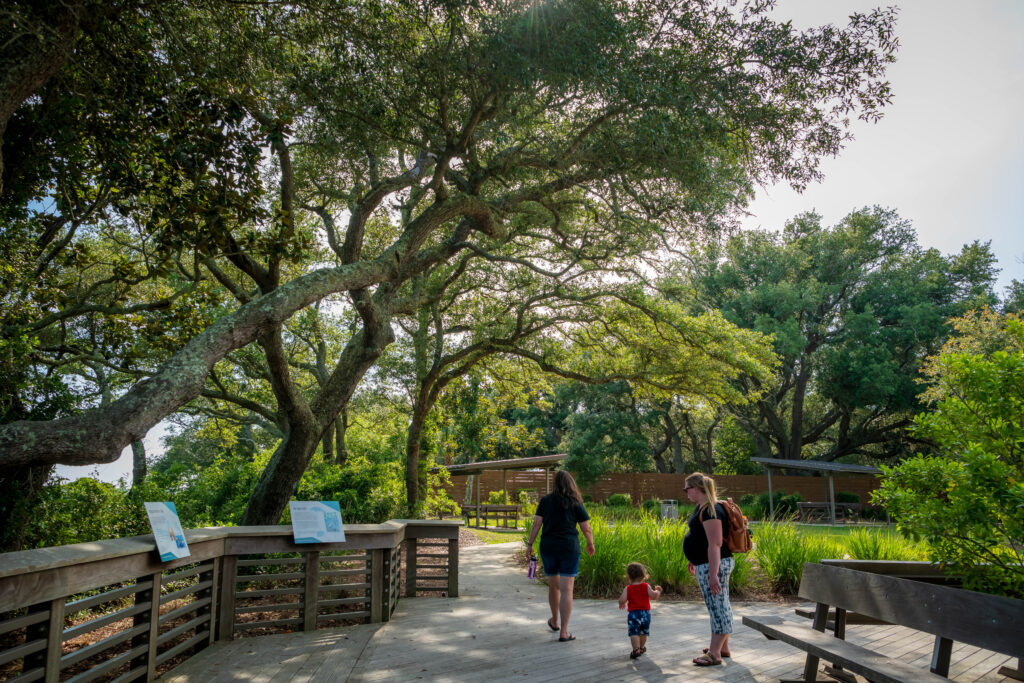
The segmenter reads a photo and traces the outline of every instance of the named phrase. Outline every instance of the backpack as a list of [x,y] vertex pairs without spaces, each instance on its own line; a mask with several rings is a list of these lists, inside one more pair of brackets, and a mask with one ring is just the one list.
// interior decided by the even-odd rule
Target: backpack
[[725,509],[728,519],[728,533],[724,540],[731,553],[742,553],[750,551],[752,547],[752,541],[747,519],[743,514],[740,508],[730,497],[723,501],[719,501]]

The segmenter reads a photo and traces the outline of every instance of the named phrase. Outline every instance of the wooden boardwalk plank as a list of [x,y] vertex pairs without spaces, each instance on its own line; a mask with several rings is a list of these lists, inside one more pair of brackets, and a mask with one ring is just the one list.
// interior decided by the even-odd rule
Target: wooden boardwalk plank
[[[736,619],[730,643],[735,657],[718,667],[698,668],[690,662],[709,641],[708,616],[702,602],[660,602],[653,604],[648,653],[636,660],[629,660],[630,646],[625,627],[626,616],[613,600],[577,600],[569,627],[578,640],[562,644],[543,622],[548,616],[546,587],[525,578],[525,573],[511,561],[514,544],[464,549],[460,561],[460,598],[402,598],[392,619],[387,623],[220,642],[164,678],[175,683],[228,683],[257,680],[280,683],[411,681],[465,682],[469,681],[550,683],[580,681],[776,681],[781,677],[796,678],[803,670],[804,653],[783,643],[769,640],[739,623],[742,615],[774,615],[797,621],[791,604],[760,603],[734,604]],[[847,636],[851,642],[927,667],[933,638],[897,625],[848,625]],[[1009,658],[968,646],[954,646],[951,681],[1010,681],[994,674],[1002,664],[1016,666]]]

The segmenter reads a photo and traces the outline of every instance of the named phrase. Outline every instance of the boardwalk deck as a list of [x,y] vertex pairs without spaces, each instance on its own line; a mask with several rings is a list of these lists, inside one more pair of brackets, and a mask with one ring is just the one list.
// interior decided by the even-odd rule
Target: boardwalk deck
[[[227,683],[237,681],[258,681],[268,683],[346,681],[532,681],[775,681],[781,677],[796,678],[803,670],[803,653],[784,644],[768,640],[738,622],[742,614],[792,616],[792,605],[736,603],[736,630],[731,640],[734,658],[717,667],[698,669],[689,662],[708,642],[708,617],[702,603],[656,603],[652,612],[652,631],[646,656],[630,661],[624,615],[613,600],[577,600],[570,626],[579,640],[562,644],[543,622],[548,617],[545,586],[529,581],[511,559],[514,543],[464,549],[460,561],[461,595],[458,599],[428,598],[403,599],[390,623],[244,639],[215,644],[210,650],[184,663],[164,679],[176,683]],[[931,637],[897,626],[856,626],[848,629],[848,639],[926,668],[932,649]],[[999,666],[1016,664],[1003,656],[961,645],[952,652],[951,679],[957,681],[1009,681],[997,673]]]

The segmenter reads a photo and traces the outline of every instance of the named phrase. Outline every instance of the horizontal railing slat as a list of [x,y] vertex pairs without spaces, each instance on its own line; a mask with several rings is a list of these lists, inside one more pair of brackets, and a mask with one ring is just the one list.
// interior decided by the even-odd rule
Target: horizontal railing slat
[[289,603],[282,603],[236,607],[235,614],[240,614],[258,612],[264,612],[291,610],[300,610],[303,606],[303,602],[291,602]]
[[357,611],[355,612],[347,612],[318,615],[317,620],[318,622],[327,621],[352,619],[370,617],[370,611]]
[[69,614],[83,610],[133,594],[137,592],[148,590],[152,587],[152,581],[144,581],[118,589],[110,591],[94,596],[67,603],[65,607],[65,614]]
[[131,660],[147,651],[148,647],[144,645],[130,650],[124,653],[112,658],[97,666],[69,679],[65,683],[83,683],[96,679],[129,663]]
[[235,600],[240,599],[277,596],[286,595],[296,595],[301,593],[301,587],[291,587],[293,588],[271,589],[249,590],[235,592]]
[[61,657],[61,668],[65,668],[103,652],[149,630],[149,623],[131,628],[69,653]]
[[147,676],[147,669],[139,667],[139,668],[132,669],[112,681],[112,683],[126,683]]
[[318,591],[321,593],[332,592],[336,592],[344,590],[363,590],[370,587],[369,581],[364,583],[338,584],[323,585],[318,587]]
[[320,576],[323,577],[350,576],[368,576],[369,572],[363,568],[358,568],[356,569],[328,570],[320,570]]
[[162,582],[165,583],[185,579],[210,570],[212,566],[211,562],[206,562],[185,570],[168,573],[162,576]]
[[273,559],[269,558],[261,559],[250,559],[238,560],[238,567],[249,566],[261,566],[284,565],[301,565],[306,561],[303,556],[298,558],[281,558]]
[[205,623],[210,622],[210,614],[205,614],[199,616],[172,629],[164,633],[160,634],[157,640],[158,645],[162,645],[172,640],[178,636]]
[[190,595],[205,589],[210,588],[213,584],[212,580],[201,581],[182,589],[171,592],[161,596],[160,601],[161,605],[166,604],[176,599]]
[[318,608],[329,607],[352,604],[365,604],[370,600],[364,596],[365,597],[355,597],[325,600],[320,600],[316,603]]
[[209,639],[209,632],[205,630],[196,633],[195,635],[180,643],[157,655],[156,660],[157,665],[161,664],[171,659],[184,651],[201,643]]
[[5,678],[5,683],[28,683],[43,679],[45,676],[45,669],[42,667],[38,667],[6,679]]
[[236,630],[241,630],[257,628],[262,628],[274,626],[286,626],[304,624],[303,618],[291,618],[289,619],[284,619],[250,622],[236,622],[235,627]]
[[158,621],[161,625],[174,620],[184,615],[206,606],[212,602],[211,598],[207,597],[193,601],[160,616]]
[[46,621],[50,615],[50,611],[48,609],[37,612],[32,612],[0,623],[0,635],[41,622]]
[[281,581],[303,579],[306,575],[301,572],[294,572],[292,573],[271,574],[241,575],[236,577],[236,583],[248,583],[264,581]]
[[45,639],[31,641],[18,646],[0,652],[0,666],[14,660],[19,659],[31,654],[45,649],[47,644]]
[[107,625],[114,623],[143,612],[149,609],[152,605],[150,601],[145,601],[102,617],[99,617],[70,628],[64,630],[62,637],[62,641],[67,641]]

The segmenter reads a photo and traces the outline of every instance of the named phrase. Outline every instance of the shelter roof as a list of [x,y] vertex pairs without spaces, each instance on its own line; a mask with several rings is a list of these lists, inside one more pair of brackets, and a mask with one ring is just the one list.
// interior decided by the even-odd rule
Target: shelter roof
[[552,454],[548,455],[513,459],[497,460],[445,466],[451,474],[474,474],[489,470],[508,470],[538,468],[547,468],[556,466],[567,458],[569,454]]
[[760,463],[770,468],[791,469],[803,469],[813,471],[839,473],[874,474],[881,474],[881,470],[871,466],[809,460],[795,460],[752,457],[750,461]]

